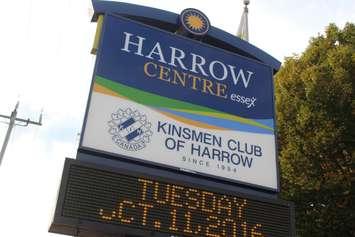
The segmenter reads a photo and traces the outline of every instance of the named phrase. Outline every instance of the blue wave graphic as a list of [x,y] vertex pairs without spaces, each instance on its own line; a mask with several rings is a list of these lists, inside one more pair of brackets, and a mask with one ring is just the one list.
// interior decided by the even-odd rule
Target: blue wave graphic
[[[158,108],[159,110],[170,113],[175,115],[193,120],[204,123],[224,128],[232,130],[248,132],[254,133],[265,134],[274,134],[274,131],[246,124],[244,124],[234,121],[223,119],[210,117],[199,115],[191,114],[183,112],[177,111],[172,110],[164,108]],[[265,121],[268,122],[270,121]]]
[[253,119],[254,121],[269,127],[272,128],[274,128],[274,120],[272,119]]

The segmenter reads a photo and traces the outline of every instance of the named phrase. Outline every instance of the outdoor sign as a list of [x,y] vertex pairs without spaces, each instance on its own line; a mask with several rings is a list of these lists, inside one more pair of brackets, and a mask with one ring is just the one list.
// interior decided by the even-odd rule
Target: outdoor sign
[[261,237],[281,237],[292,236],[292,205],[284,201],[253,197],[214,189],[212,190],[200,185],[199,186],[181,183],[164,178],[146,176],[135,172],[119,170],[114,171],[110,168],[67,159],[65,165],[56,213],[50,229],[51,232],[85,236],[84,231],[91,233],[101,233],[100,236],[124,236],[120,234],[135,233],[131,236],[196,236],[235,237],[240,236]]
[[[98,53],[93,85],[80,149],[93,150],[115,156],[200,174],[277,191],[278,185],[275,145],[275,131],[272,68],[261,63],[188,38],[155,28],[119,16],[105,15],[101,43]],[[204,27],[204,23],[198,24],[188,20],[195,28]]]

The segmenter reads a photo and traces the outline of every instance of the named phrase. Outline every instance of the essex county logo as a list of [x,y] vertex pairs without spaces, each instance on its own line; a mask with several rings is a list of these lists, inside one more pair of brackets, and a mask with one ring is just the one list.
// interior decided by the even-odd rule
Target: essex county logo
[[146,115],[140,113],[136,110],[130,108],[124,109],[119,108],[116,113],[111,113],[111,119],[108,123],[109,127],[109,134],[111,134],[113,142],[123,149],[129,151],[137,151],[143,149],[148,144],[153,133],[151,130],[151,123],[147,121]]
[[207,33],[210,27],[210,23],[206,15],[204,14],[200,11],[196,9],[190,8],[183,10],[180,15],[180,19],[181,23],[185,30],[195,35],[197,35],[201,36]]

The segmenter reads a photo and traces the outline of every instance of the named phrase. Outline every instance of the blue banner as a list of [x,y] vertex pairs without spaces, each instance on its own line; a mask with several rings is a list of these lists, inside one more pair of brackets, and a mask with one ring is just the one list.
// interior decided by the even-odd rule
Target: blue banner
[[260,120],[273,126],[274,113],[272,69],[266,65],[239,55],[193,40],[168,32],[141,24],[124,18],[108,15],[105,20],[103,32],[104,37],[100,49],[96,74],[101,77],[117,82],[123,85],[131,87],[165,97],[202,106],[218,111],[254,120]]

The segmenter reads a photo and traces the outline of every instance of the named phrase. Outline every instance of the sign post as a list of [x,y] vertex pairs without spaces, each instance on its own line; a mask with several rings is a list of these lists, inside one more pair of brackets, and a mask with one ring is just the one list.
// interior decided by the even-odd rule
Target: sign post
[[97,57],[77,160],[66,159],[56,210],[50,231],[75,236],[111,235],[118,236],[213,236],[218,237],[255,236],[294,236],[293,205],[276,197],[280,189],[276,145],[273,80],[273,73],[278,70],[280,63],[267,54],[248,43],[211,26],[207,17],[197,9],[186,9],[179,15],[156,9],[115,2],[93,1],[99,24],[94,46]]

